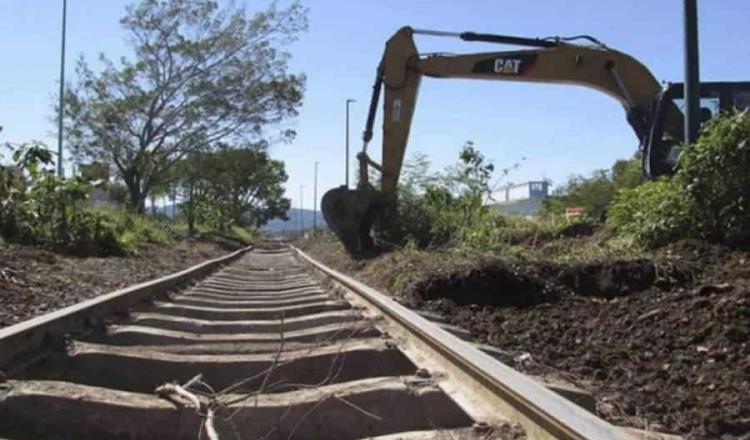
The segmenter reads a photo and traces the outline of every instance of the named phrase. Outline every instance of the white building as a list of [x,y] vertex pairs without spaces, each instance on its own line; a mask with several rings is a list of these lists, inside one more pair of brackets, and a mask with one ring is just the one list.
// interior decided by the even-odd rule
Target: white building
[[505,213],[510,214],[526,216],[533,216],[537,214],[541,208],[543,200],[547,198],[549,194],[549,183],[545,181],[530,181],[525,183],[509,185],[492,192],[485,202],[486,206],[491,206]]

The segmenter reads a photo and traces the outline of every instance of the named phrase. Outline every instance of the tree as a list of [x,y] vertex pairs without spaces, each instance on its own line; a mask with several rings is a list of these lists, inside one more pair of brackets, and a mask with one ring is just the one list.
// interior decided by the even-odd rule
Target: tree
[[612,167],[612,180],[617,190],[634,188],[641,184],[643,181],[641,161],[641,154],[637,153],[632,160],[618,160]]
[[193,233],[195,223],[213,222],[215,226],[226,230],[231,224],[261,226],[273,218],[286,218],[286,212],[290,209],[291,201],[283,197],[284,191],[282,184],[288,179],[283,162],[271,159],[265,150],[265,144],[256,144],[236,149],[221,144],[216,151],[192,156],[182,162],[178,167],[179,185],[181,189],[189,230]]
[[616,161],[610,170],[600,169],[593,172],[590,177],[578,176],[571,176],[563,186],[555,190],[554,195],[544,201],[543,213],[559,215],[563,213],[566,207],[577,206],[585,208],[587,215],[595,219],[602,218],[606,213],[610,205],[619,191],[636,187],[642,182],[641,171],[641,160],[638,153],[633,159]]
[[491,191],[490,184],[491,178],[495,168],[493,164],[488,162],[485,156],[479,150],[475,148],[473,141],[467,141],[464,145],[459,153],[459,162],[447,170],[444,179],[444,184],[455,193],[474,197],[480,200],[482,196],[487,194]]
[[[133,61],[125,58],[116,63],[101,55],[102,71],[94,72],[83,58],[77,65],[77,83],[68,89],[65,99],[65,112],[72,151],[78,157],[112,163],[129,191],[129,201],[133,208],[142,213],[146,199],[163,174],[188,155],[208,151],[221,140],[248,141],[260,139],[290,140],[296,134],[284,126],[284,122],[297,114],[304,90],[304,75],[289,73],[289,54],[281,48],[296,39],[306,27],[306,10],[297,2],[283,9],[274,4],[249,18],[243,9],[232,8],[220,9],[215,0],[142,0],[137,4],[129,6],[121,23],[128,34],[134,53]],[[278,127],[278,135],[268,135],[268,127]]]
[[195,226],[198,221],[199,212],[199,208],[206,199],[206,186],[203,177],[203,173],[201,165],[201,154],[195,153],[186,157],[175,165],[174,169],[180,196],[184,201],[181,205],[181,210],[184,214],[188,225],[188,231],[192,236],[195,232]]
[[249,224],[260,227],[270,219],[278,217],[285,217],[291,202],[283,197],[284,191],[282,185],[288,179],[283,162],[271,159],[265,150],[265,144],[258,144],[234,150],[223,144],[217,151],[204,156],[204,166],[208,189],[213,201],[220,206],[226,221],[242,225]]
[[437,178],[435,175],[430,173],[430,159],[426,154],[419,152],[414,152],[409,159],[404,162],[403,169],[401,174],[399,192],[402,193],[406,192],[419,193],[423,191],[425,187],[434,182]]

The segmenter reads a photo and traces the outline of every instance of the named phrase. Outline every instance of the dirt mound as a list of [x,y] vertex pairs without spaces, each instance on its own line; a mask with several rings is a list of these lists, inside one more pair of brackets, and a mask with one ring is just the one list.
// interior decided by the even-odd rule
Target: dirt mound
[[528,359],[514,367],[536,374],[562,372],[595,392],[601,413],[609,419],[624,424],[637,425],[648,419],[658,429],[680,433],[691,433],[703,438],[716,438],[722,435],[742,436],[750,433],[750,351],[750,291],[720,286],[680,292],[645,291],[631,296],[611,300],[589,299],[563,299],[558,303],[524,309],[485,308],[479,311],[464,307],[442,308],[453,323],[471,329],[478,337],[509,351],[529,353]]
[[458,305],[466,305],[471,304],[483,306],[508,307],[509,306],[524,307],[557,300],[559,296],[553,289],[548,289],[546,283],[530,274],[524,273],[511,265],[500,262],[495,262],[482,267],[476,268],[466,272],[454,272],[442,273],[432,276],[427,276],[421,281],[416,283],[413,288],[413,293],[425,301],[444,298],[452,301]]
[[388,254],[369,262],[355,264],[318,242],[325,261],[395,295],[421,297],[420,307],[443,313],[449,323],[468,329],[478,340],[499,346],[510,355],[511,366],[528,373],[563,377],[594,393],[599,414],[617,424],[676,433],[694,439],[750,440],[750,260],[750,255],[698,241],[682,241],[662,250],[653,259],[619,260],[563,266],[539,263],[519,264],[496,259],[487,260],[454,253],[405,250]]
[[652,260],[637,260],[635,261],[618,261],[578,265],[563,269],[558,276],[559,281],[580,295],[609,298],[627,295],[635,292],[639,292],[651,287],[656,280],[656,267]]

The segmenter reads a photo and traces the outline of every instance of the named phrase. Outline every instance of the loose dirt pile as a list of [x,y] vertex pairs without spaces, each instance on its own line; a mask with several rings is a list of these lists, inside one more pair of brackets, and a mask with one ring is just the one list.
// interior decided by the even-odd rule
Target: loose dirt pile
[[80,258],[61,255],[30,246],[12,246],[0,248],[0,328],[124,287],[184,269],[210,258],[215,258],[229,252],[226,248],[213,243],[185,241],[172,246],[149,246],[141,249],[138,256],[122,258],[117,257],[103,258]]
[[750,439],[750,254],[688,241],[663,250],[651,260],[605,261],[569,266],[507,260],[439,252],[399,251],[365,262],[353,262],[343,255],[337,243],[320,240],[304,245],[313,255],[401,298],[411,306],[442,312],[451,323],[469,329],[478,340],[496,345],[508,352],[511,366],[527,373],[562,376],[595,394],[600,415],[617,424],[680,434],[689,438]]

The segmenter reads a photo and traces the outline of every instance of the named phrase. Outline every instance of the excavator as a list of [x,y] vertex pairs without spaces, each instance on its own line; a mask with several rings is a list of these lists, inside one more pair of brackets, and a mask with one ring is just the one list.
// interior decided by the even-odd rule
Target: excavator
[[[684,116],[676,102],[683,92],[681,83],[663,87],[643,64],[631,56],[610,48],[591,36],[533,38],[468,32],[458,33],[415,29],[403,26],[387,41],[382,59],[378,66],[363,137],[363,149],[357,156],[359,163],[359,176],[357,188],[353,190],[343,186],[328,191],[322,198],[321,205],[325,220],[350,254],[361,255],[371,251],[374,245],[370,232],[377,215],[395,200],[397,187],[416,104],[421,77],[477,79],[578,85],[594,89],[613,97],[624,107],[627,119],[640,142],[643,174],[650,179],[675,172],[680,148],[684,138]],[[459,38],[465,41],[496,43],[525,47],[530,49],[473,54],[419,54],[414,41],[415,35]],[[719,109],[750,105],[750,83],[717,82],[701,84],[701,97],[715,101]],[[368,156],[367,149],[373,134],[373,127],[381,92],[384,87],[382,149],[382,163],[377,163]],[[380,172],[380,189],[376,188],[369,180],[370,166]]]

